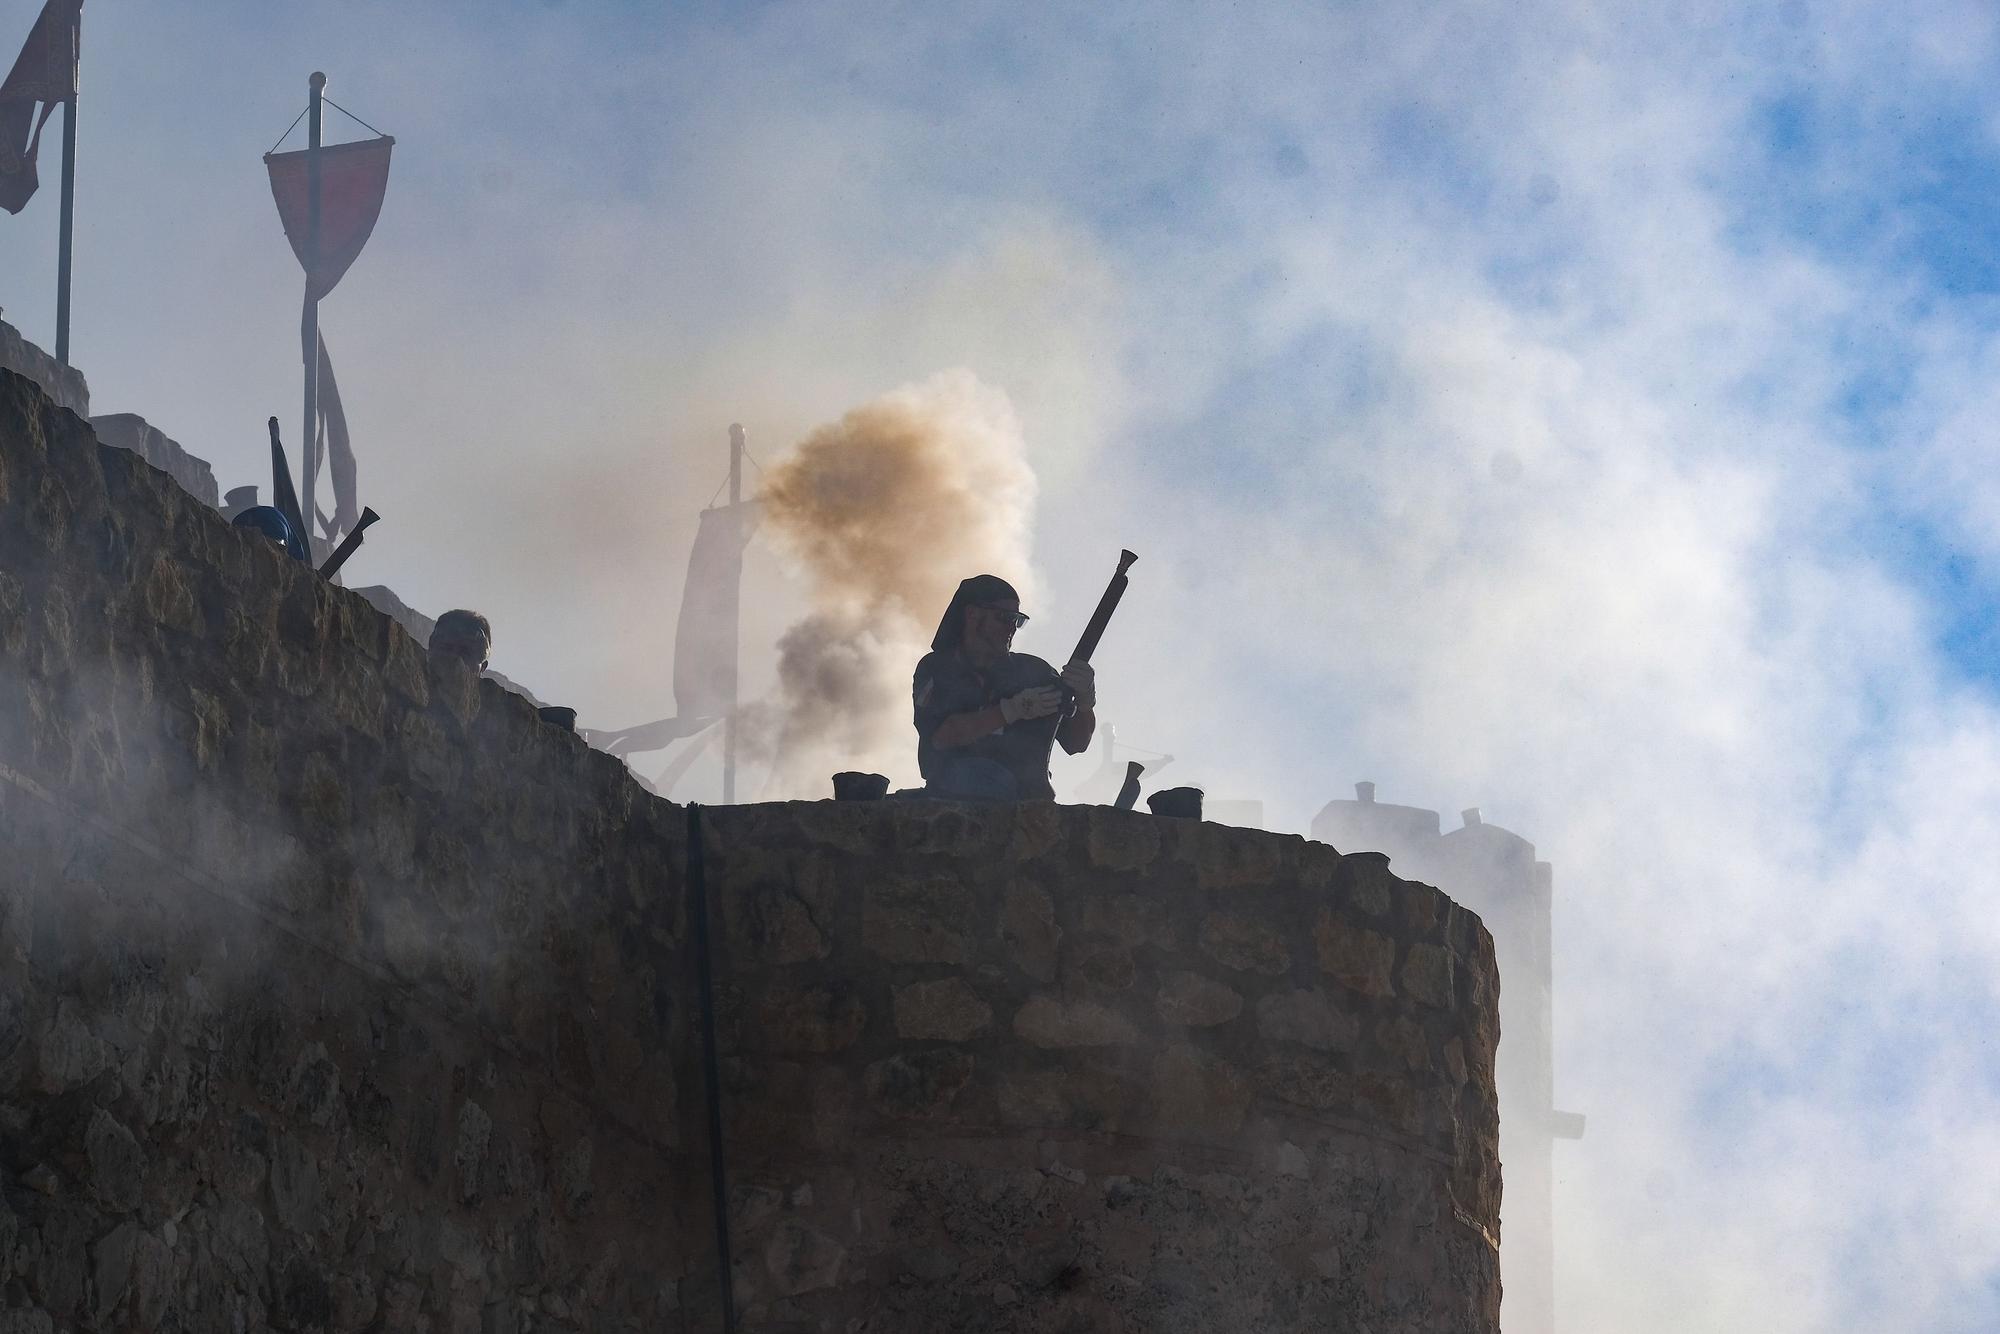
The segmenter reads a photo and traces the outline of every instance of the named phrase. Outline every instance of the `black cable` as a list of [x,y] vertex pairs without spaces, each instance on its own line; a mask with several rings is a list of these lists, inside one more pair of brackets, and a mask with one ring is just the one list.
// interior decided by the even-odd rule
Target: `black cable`
[[269,151],[275,153],[278,148],[304,118],[310,108],[303,109]]
[[321,97],[324,102],[380,137],[387,138],[386,134],[359,117],[348,111],[330,98]]
[[724,1333],[734,1334],[735,1328],[726,1176],[711,962],[711,955],[700,804],[690,803],[687,807],[688,822],[686,874],[690,913],[693,919],[699,992],[718,1268]]

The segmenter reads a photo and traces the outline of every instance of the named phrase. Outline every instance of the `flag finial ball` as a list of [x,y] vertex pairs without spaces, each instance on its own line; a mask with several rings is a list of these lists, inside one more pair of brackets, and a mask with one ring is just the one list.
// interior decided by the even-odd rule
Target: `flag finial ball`
[[323,89],[327,82],[327,77],[323,72],[314,71],[309,78],[309,84],[314,90]]

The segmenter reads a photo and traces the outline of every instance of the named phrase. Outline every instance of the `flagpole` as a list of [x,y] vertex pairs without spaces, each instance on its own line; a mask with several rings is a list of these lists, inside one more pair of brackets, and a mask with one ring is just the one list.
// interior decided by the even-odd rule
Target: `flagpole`
[[[70,95],[65,101],[63,151],[61,174],[56,342],[56,358],[60,364],[69,365],[74,193],[74,166],[76,147],[78,102],[76,78],[73,74]],[[73,53],[80,51],[80,6],[72,32],[70,48]]]
[[[724,719],[723,804],[730,805],[735,803],[737,756],[737,713],[739,693],[738,641],[733,640],[729,648],[729,671],[727,709]],[[741,501],[742,458],[745,447],[745,430],[741,424],[732,424],[729,429],[730,455],[728,488],[730,506],[738,506]],[[732,634],[737,631],[737,618],[732,617]],[[735,593],[740,603],[740,572],[739,586]]]
[[319,461],[317,455],[319,333],[314,285],[319,259],[321,224],[321,191],[320,158],[325,73],[316,71],[309,78],[307,177],[308,228],[305,261],[306,274],[302,326],[303,383],[302,478],[301,512],[308,532],[301,535],[310,549],[316,514],[315,482]]

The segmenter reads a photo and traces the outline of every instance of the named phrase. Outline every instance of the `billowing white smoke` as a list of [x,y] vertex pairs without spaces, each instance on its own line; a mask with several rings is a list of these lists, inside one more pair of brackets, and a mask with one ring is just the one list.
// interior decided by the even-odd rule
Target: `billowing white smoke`
[[803,567],[813,609],[779,639],[778,690],[746,719],[746,740],[774,763],[765,798],[826,796],[831,772],[849,768],[886,773],[901,783],[916,779],[909,681],[959,580],[976,573],[1007,577],[1028,598],[1030,533],[1036,490],[1018,422],[1005,395],[964,370],[893,391],[814,431],[772,471],[761,493],[768,534]]

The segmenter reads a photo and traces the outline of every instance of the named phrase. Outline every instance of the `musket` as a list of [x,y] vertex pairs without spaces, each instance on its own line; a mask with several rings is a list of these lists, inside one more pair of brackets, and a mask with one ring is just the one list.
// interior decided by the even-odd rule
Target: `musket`
[[1099,642],[1128,585],[1127,571],[1137,558],[1130,550],[1121,550],[1118,567],[1068,661],[1087,663]]
[[[1134,552],[1121,549],[1118,566],[1068,661],[1086,663],[1097,646],[1128,585],[1127,571],[1137,558]],[[1076,696],[1072,688],[1058,680],[1063,696],[1063,708],[1054,716],[1056,721],[1051,726],[1052,732],[1060,726]]]
[[330,579],[341,567],[360,545],[366,529],[381,517],[369,507],[365,507],[354,526],[346,535],[341,543],[331,554],[318,572],[321,576]]

